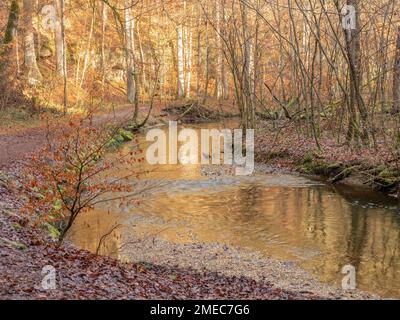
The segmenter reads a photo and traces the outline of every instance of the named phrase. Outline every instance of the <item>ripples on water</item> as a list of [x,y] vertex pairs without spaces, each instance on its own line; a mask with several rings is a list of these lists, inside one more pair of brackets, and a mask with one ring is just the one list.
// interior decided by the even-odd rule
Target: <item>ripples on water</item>
[[[153,225],[161,229],[168,224],[175,223],[177,232],[160,233],[160,236],[175,242],[195,241],[208,242],[219,242],[258,251],[264,255],[296,262],[322,280],[340,285],[343,276],[340,271],[344,265],[350,264],[356,267],[358,284],[361,289],[390,297],[400,297],[400,218],[395,201],[382,195],[361,189],[333,186],[296,176],[274,174],[258,175],[252,177],[208,179],[201,177],[197,166],[164,166],[153,170],[138,183],[141,184],[156,181],[160,185],[137,207],[120,207],[114,203],[108,203],[98,210],[81,216],[70,238],[83,248],[95,250],[100,237],[117,221],[127,226],[109,241],[120,242],[124,233],[129,233],[133,225],[142,221],[154,221]],[[191,239],[182,236],[185,232],[192,233]]]

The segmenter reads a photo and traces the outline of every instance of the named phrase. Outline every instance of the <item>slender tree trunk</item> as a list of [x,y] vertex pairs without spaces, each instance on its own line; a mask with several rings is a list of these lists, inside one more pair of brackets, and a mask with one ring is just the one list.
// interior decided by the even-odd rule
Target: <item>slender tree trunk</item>
[[[228,78],[226,70],[227,68],[225,59],[224,54],[224,48],[225,48],[223,43],[222,41],[221,52],[222,57],[221,64],[221,79],[223,84],[222,88],[223,92],[223,97],[225,100],[228,99],[229,95]],[[226,20],[226,8],[225,10],[226,4],[226,0],[222,0],[221,11],[221,20],[222,18],[221,25],[221,38],[225,37]]]
[[84,86],[83,85],[86,73],[90,60],[90,56],[91,46],[94,28],[95,21],[96,15],[96,9],[97,8],[93,7],[91,21],[88,38],[87,43],[87,47],[85,51],[82,72],[80,82],[80,87]]
[[140,57],[141,71],[141,86],[140,86],[144,92],[146,92],[150,94],[150,86],[147,82],[146,77],[146,65],[145,61],[146,61],[143,48],[141,37],[141,31],[140,24],[138,21],[136,30],[137,32],[137,37]]
[[[37,19],[36,23],[37,37],[37,46],[36,44],[37,52],[37,59],[39,62],[41,58],[40,55],[41,50],[42,46],[42,42],[40,30],[41,20],[39,19]],[[36,0],[34,10],[39,13],[39,9],[40,5],[39,0]]]
[[208,24],[208,21],[206,21],[206,25],[205,44],[206,48],[205,63],[205,80],[204,91],[202,101],[202,102],[204,105],[206,101],[208,96],[209,76],[210,68],[210,52]]
[[[20,74],[21,70],[20,61],[19,42],[18,29],[16,29],[15,34],[15,52],[17,68],[17,74]],[[1,73],[1,68],[0,71]]]
[[178,58],[177,62],[178,66],[178,98],[184,98],[185,96],[185,82],[184,61],[184,53],[183,32],[183,26],[178,26],[177,30],[178,38],[178,44],[177,46],[178,50],[177,54]]
[[64,93],[63,102],[64,114],[67,114],[68,103],[67,76],[67,65],[66,52],[65,33],[64,10],[64,0],[54,0],[54,6],[56,10],[55,33],[56,58],[57,73],[63,78],[63,85]]
[[107,79],[106,75],[106,71],[107,67],[105,53],[105,38],[107,19],[107,8],[106,4],[102,1],[102,23],[101,44],[101,63],[102,83],[102,96],[104,101],[105,88],[105,84]]
[[[131,3],[129,0],[125,0],[125,39],[126,61],[126,66],[127,88],[127,98],[129,103],[136,104],[137,94],[135,71],[134,45],[134,22],[130,12],[131,8]],[[133,117],[136,119],[136,116]]]
[[200,91],[201,73],[202,55],[202,51],[201,40],[202,40],[200,27],[201,25],[201,20],[202,22],[201,16],[198,17],[197,26],[197,61],[196,80],[196,97],[198,101],[200,98]]
[[397,33],[396,48],[394,63],[393,74],[393,101],[392,112],[395,113],[399,113],[400,111],[400,25],[397,29]]
[[162,51],[161,61],[160,70],[160,81],[159,79],[160,86],[160,90],[159,88],[160,94],[160,99],[163,99],[165,92],[165,85],[166,67],[166,59],[165,48],[163,48]]
[[215,0],[215,7],[216,21],[215,23],[217,41],[217,62],[216,85],[216,95],[218,99],[224,98],[223,97],[223,63],[222,65],[223,57],[221,35],[221,0]]
[[241,80],[241,88],[244,102],[243,106],[242,127],[244,130],[249,129],[253,129],[255,125],[254,120],[254,104],[252,100],[251,79],[251,74],[252,56],[251,58],[252,45],[251,38],[249,33],[248,20],[248,10],[245,4],[241,3],[241,18],[243,42],[242,49],[242,54],[243,72]]
[[192,60],[193,40],[193,35],[191,31],[189,32],[188,47],[188,48],[186,56],[187,68],[187,76],[186,93],[186,97],[189,98],[190,98],[191,94],[191,90],[192,70]]
[[347,5],[354,7],[356,14],[356,29],[347,29],[345,33],[346,37],[347,56],[349,65],[350,83],[350,114],[351,112],[350,128],[348,136],[348,140],[351,140],[351,129],[357,136],[357,131],[359,131],[355,114],[355,108],[357,107],[361,117],[362,132],[361,134],[362,140],[366,143],[368,140],[368,115],[361,92],[362,75],[361,70],[361,50],[360,35],[359,0],[347,0]]

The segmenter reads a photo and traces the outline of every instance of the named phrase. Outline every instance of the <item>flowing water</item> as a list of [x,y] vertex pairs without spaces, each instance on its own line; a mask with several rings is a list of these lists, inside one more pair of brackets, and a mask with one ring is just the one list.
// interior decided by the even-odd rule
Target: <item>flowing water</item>
[[[101,252],[122,259],[122,249],[125,236],[138,228],[143,232],[156,232],[158,236],[175,243],[196,242],[217,242],[256,251],[265,256],[288,261],[293,261],[322,281],[340,285],[343,277],[342,266],[352,265],[356,268],[358,288],[387,297],[400,297],[400,215],[395,201],[383,195],[355,187],[335,186],[295,175],[258,173],[248,177],[226,177],[208,178],[202,175],[200,166],[191,165],[187,166],[175,165],[151,166],[143,164],[141,169],[148,172],[141,177],[138,187],[152,183],[157,186],[136,206],[121,206],[117,203],[109,203],[81,216],[69,237],[80,247],[95,251],[102,236],[118,223],[125,227],[116,229],[107,239]],[[151,226],[142,221],[152,221]],[[124,148],[128,150],[132,146],[128,144]],[[116,177],[123,173],[115,172]]]

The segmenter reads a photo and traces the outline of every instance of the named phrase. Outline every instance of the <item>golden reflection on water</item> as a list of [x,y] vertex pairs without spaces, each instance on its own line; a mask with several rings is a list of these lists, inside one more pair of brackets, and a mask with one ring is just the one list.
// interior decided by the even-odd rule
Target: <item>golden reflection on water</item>
[[136,207],[120,207],[118,203],[108,203],[99,208],[80,217],[69,238],[82,248],[95,252],[102,236],[110,231],[117,224],[121,224],[102,245],[100,253],[124,260],[123,251],[124,243],[132,232],[158,236],[172,242],[218,242],[257,251],[266,256],[295,261],[322,280],[340,285],[342,277],[341,268],[349,263],[356,267],[358,288],[390,297],[400,297],[400,216],[388,199],[376,194],[349,188],[328,186],[302,178],[283,175],[257,175],[252,178],[232,178],[207,180],[200,175],[198,166],[175,166],[146,168],[152,171],[142,179],[147,180],[165,179],[166,183]]

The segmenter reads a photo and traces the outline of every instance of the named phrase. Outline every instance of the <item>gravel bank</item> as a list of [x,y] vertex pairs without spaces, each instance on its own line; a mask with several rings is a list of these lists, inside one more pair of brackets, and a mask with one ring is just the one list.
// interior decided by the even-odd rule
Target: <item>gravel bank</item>
[[176,268],[193,269],[202,272],[216,272],[222,276],[235,277],[245,277],[260,282],[272,283],[274,287],[300,294],[313,295],[331,299],[379,299],[378,296],[357,290],[351,291],[346,291],[318,281],[312,275],[300,268],[293,262],[286,262],[262,257],[257,253],[216,243],[210,244],[199,243],[181,244],[172,243],[164,240],[159,237],[151,238],[132,235],[128,242],[133,244],[124,247],[123,255],[132,261],[143,261],[158,265],[163,265]]

